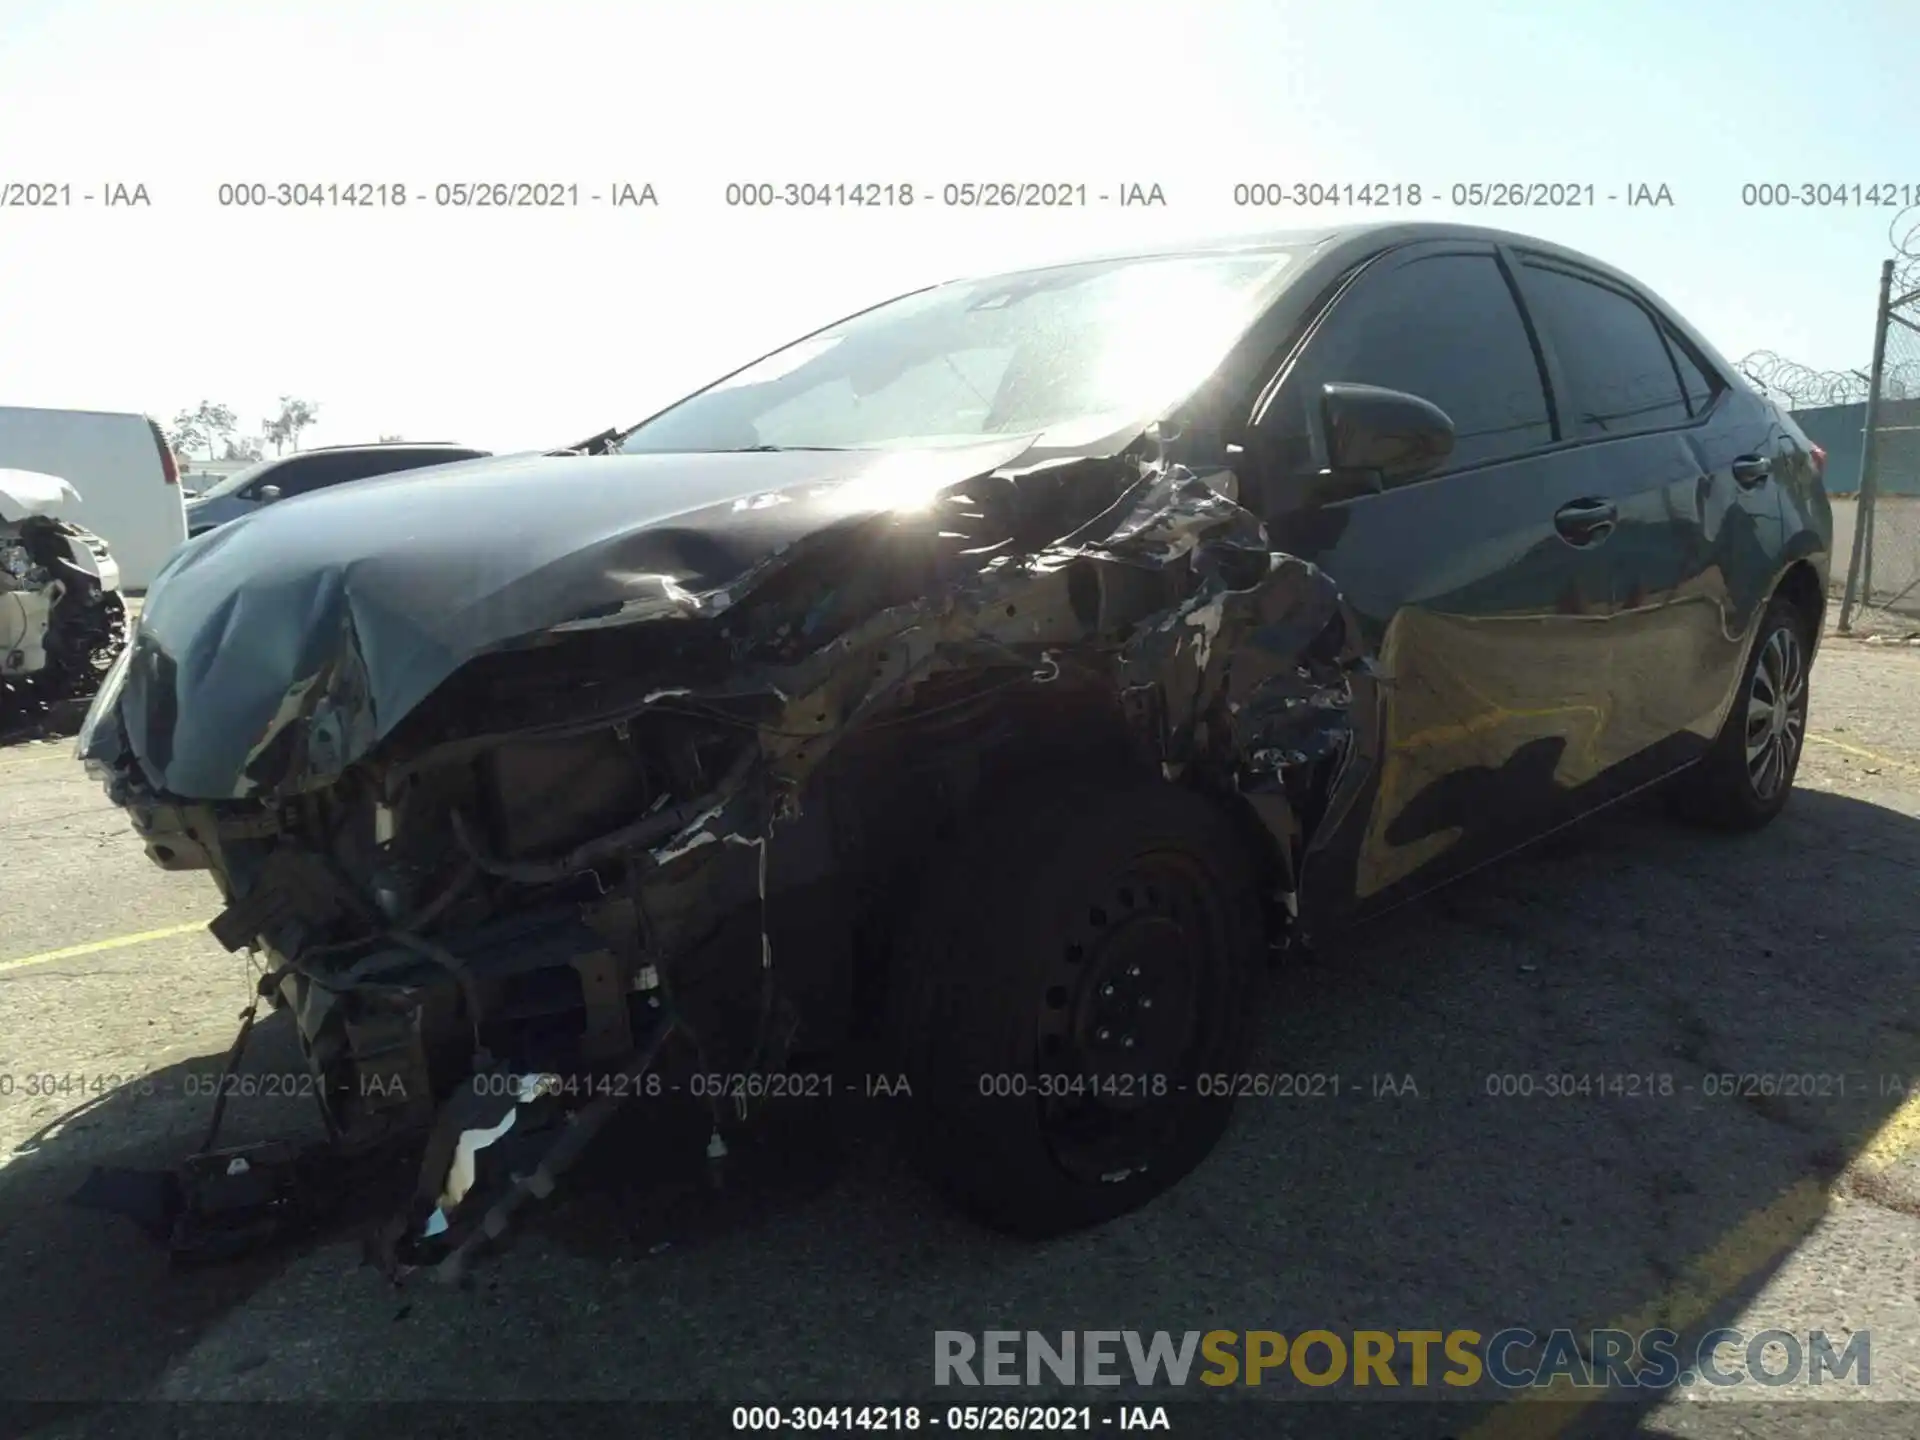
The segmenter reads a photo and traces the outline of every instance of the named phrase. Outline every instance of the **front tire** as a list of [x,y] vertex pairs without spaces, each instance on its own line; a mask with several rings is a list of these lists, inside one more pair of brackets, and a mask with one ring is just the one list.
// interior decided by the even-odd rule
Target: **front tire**
[[1231,1085],[1218,1082],[1239,1067],[1251,1034],[1265,965],[1264,917],[1251,857],[1224,812],[1194,792],[1157,780],[1149,784],[1080,784],[1011,796],[975,815],[931,867],[895,971],[892,1027],[918,1110],[909,1140],[924,1170],[978,1218],[1003,1231],[1039,1238],[1093,1225],[1138,1207],[1191,1172],[1216,1143],[1230,1116]]
[[1804,745],[1808,709],[1810,658],[1813,640],[1809,619],[1791,601],[1777,595],[1766,610],[1732,707],[1712,747],[1701,761],[1677,778],[1672,794],[1673,808],[1682,818],[1724,830],[1755,830],[1767,824],[1787,805]]

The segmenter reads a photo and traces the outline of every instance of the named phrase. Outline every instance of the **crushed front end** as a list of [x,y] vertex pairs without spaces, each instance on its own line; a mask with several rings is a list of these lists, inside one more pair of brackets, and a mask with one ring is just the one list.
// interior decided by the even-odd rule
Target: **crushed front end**
[[[192,632],[159,601],[95,704],[79,749],[164,868],[209,870],[226,904],[209,928],[222,945],[262,957],[264,1002],[290,1014],[319,1092],[331,1152],[344,1158],[399,1146],[421,1151],[417,1182],[382,1237],[383,1262],[451,1274],[529,1198],[539,1198],[620,1106],[674,1096],[711,1111],[713,1155],[771,1091],[757,1081],[856,1036],[901,879],[994,777],[1112,743],[1114,761],[1212,790],[1263,834],[1279,922],[1290,916],[1313,825],[1345,782],[1357,684],[1368,676],[1351,615],[1315,567],[1270,551],[1259,520],[1191,472],[1143,450],[1011,472],[1005,454],[941,459],[914,507],[890,507],[867,475],[804,491],[817,511],[761,556],[688,580],[686,522],[583,552],[576,572],[540,571],[541,599],[459,609],[460,633],[420,636],[421,616],[382,600],[391,572],[314,567],[312,582],[255,600],[207,585]],[[188,715],[179,698],[228,666],[231,712]],[[712,534],[787,512],[761,496],[719,506]],[[207,569],[278,517],[272,512],[205,540]],[[483,563],[449,545],[461,584]],[[189,592],[196,567],[184,563],[170,585]],[[257,683],[269,659],[285,678]]]
[[10,509],[0,497],[0,732],[60,702],[91,696],[125,641],[125,606],[119,591],[119,570],[104,541],[76,524],[36,513],[14,522],[5,518]]
[[[208,928],[228,950],[255,950],[263,961],[262,999],[290,1016],[312,1076],[330,1147],[344,1157],[425,1144],[422,1190],[390,1235],[395,1264],[427,1263],[462,1243],[456,1212],[481,1227],[498,1193],[461,1205],[497,1165],[477,1153],[502,1141],[499,1159],[514,1175],[535,1170],[549,1145],[578,1141],[624,1101],[693,1093],[728,1100],[724,1087],[687,1082],[693,1073],[748,1073],[778,1065],[780,1032],[758,1010],[765,972],[765,796],[746,781],[758,755],[751,728],[683,714],[648,713],[587,728],[446,740],[404,760],[364,762],[325,788],[278,800],[185,803],[152,793],[132,770],[109,779],[157,865],[210,871],[227,903]],[[715,1132],[744,1116],[715,1104]]]

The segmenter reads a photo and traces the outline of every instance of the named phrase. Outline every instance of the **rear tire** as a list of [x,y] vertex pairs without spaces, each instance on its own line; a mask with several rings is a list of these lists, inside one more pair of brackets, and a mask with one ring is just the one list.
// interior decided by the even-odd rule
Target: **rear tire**
[[890,1025],[917,1107],[908,1141],[923,1169],[978,1218],[1003,1231],[1039,1238],[1097,1224],[1142,1205],[1189,1173],[1215,1145],[1230,1116],[1231,1084],[1214,1082],[1239,1067],[1251,1034],[1265,967],[1264,919],[1252,857],[1222,811],[1192,791],[1157,781],[1033,787],[976,813],[931,865],[895,966]]
[[1727,719],[1706,757],[1676,778],[1670,794],[1672,810],[1683,819],[1715,828],[1738,831],[1758,829],[1770,822],[1787,804],[1804,744],[1808,706],[1810,657],[1813,639],[1810,619],[1788,599],[1776,595],[1764,615]]

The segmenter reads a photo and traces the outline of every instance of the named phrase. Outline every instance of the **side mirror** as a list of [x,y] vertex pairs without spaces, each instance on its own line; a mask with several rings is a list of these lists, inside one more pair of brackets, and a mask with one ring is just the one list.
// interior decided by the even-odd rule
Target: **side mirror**
[[1331,470],[1321,479],[1342,498],[1373,492],[1419,478],[1431,472],[1453,452],[1455,437],[1454,423],[1438,406],[1413,394],[1362,384],[1329,383],[1322,386],[1322,415]]
[[282,491],[280,487],[270,484],[261,487],[258,493],[259,500],[264,503],[269,503],[281,499]]

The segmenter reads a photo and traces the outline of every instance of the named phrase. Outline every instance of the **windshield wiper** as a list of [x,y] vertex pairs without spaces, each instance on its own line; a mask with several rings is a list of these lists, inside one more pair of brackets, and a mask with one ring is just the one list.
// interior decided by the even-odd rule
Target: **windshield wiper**
[[552,456],[605,454],[611,452],[613,442],[629,432],[619,427],[612,427],[580,442],[545,453]]
[[[614,443],[633,433],[630,427],[609,429],[582,442],[545,453],[551,456],[614,454]],[[761,453],[804,452],[842,453],[851,447],[758,444],[758,445],[691,450],[678,453]],[[673,453],[643,451],[637,453]]]

